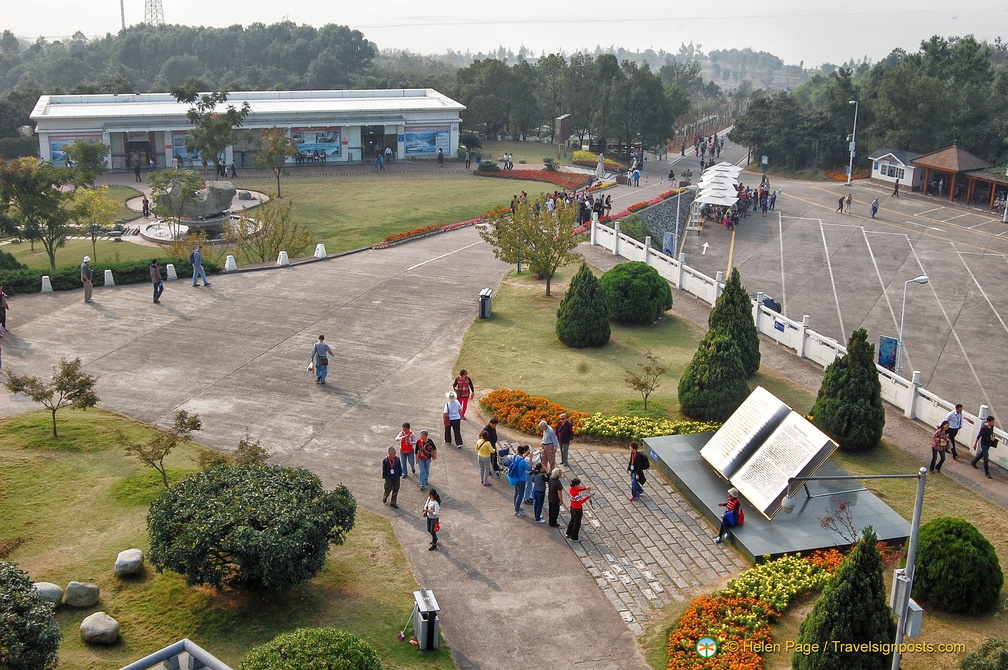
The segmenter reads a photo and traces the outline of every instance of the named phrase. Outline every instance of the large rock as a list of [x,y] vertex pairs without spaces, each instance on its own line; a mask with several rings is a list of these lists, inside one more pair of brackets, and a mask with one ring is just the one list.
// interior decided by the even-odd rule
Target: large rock
[[43,600],[53,605],[53,607],[57,607],[61,604],[63,597],[63,589],[59,586],[53,583],[45,582],[34,582],[33,588],[39,597]]
[[70,581],[65,591],[64,600],[65,604],[72,607],[81,608],[91,607],[97,603],[99,596],[99,587],[95,584]]
[[[198,192],[195,199],[187,203],[182,213],[184,218],[202,218],[213,217],[230,209],[237,190],[230,181],[206,181],[204,189]],[[179,196],[179,187],[176,183],[172,188],[170,194],[173,199]]]
[[143,572],[144,558],[143,552],[139,549],[133,548],[122,551],[118,555],[114,565],[114,571],[119,576],[126,576]]
[[120,627],[118,622],[113,618],[102,611],[90,615],[83,620],[80,626],[81,637],[85,642],[101,644],[113,644],[118,640]]

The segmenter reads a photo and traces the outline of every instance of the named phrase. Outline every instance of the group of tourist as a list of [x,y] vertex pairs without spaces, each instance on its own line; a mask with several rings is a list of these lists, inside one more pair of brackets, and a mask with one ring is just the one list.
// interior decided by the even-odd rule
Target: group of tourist
[[297,165],[303,165],[307,163],[326,163],[328,155],[325,149],[320,150],[304,151],[298,150],[295,156],[295,161]]

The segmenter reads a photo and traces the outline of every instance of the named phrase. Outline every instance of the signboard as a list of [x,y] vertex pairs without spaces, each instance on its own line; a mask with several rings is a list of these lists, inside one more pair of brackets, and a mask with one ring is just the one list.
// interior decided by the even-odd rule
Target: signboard
[[571,135],[572,130],[572,114],[565,114],[555,118],[555,142],[558,144],[562,144],[568,141]]
[[177,156],[184,161],[188,159],[190,166],[195,162],[203,162],[198,150],[188,151],[185,145],[186,140],[190,137],[190,133],[186,131],[172,131],[171,136],[172,144],[166,148],[171,150],[173,156]]
[[878,364],[883,367],[891,371],[895,371],[898,345],[898,339],[886,336],[880,336],[879,340],[878,357]]
[[326,126],[322,127],[292,127],[290,131],[291,135],[291,141],[298,151],[304,154],[313,155],[317,151],[320,155],[324,151],[327,157],[339,157],[341,153],[341,128],[334,126]]
[[450,152],[450,138],[451,126],[407,126],[405,132],[405,156],[410,157],[432,157],[437,155],[440,148],[447,156]]
[[100,144],[102,141],[102,134],[88,134],[84,135],[71,135],[49,136],[50,160],[54,166],[60,166],[66,162],[67,158],[65,151],[65,147],[77,141],[87,141]]

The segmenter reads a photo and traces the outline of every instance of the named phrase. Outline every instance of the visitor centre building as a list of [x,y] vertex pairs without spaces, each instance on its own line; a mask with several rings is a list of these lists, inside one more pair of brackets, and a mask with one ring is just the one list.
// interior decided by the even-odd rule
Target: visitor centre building
[[[447,156],[454,156],[459,144],[460,113],[465,106],[432,89],[391,89],[381,90],[267,91],[230,93],[226,104],[217,106],[219,111],[248,102],[250,111],[239,131],[240,140],[226,149],[223,158],[240,166],[251,165],[257,147],[255,140],[261,131],[276,127],[285,130],[300,154],[288,162],[352,163],[373,160],[379,151],[385,156],[387,147],[395,159],[435,159],[440,149]],[[191,105],[177,102],[169,93],[145,93],[141,94],[45,95],[39,98],[31,115],[39,141],[41,158],[61,167],[66,162],[64,147],[79,140],[104,143],[109,149],[108,166],[109,170],[132,170],[136,164],[146,169],[152,162],[159,167],[171,167],[173,157],[178,157],[186,167],[202,167],[203,157],[185,148],[191,125],[186,116]]]

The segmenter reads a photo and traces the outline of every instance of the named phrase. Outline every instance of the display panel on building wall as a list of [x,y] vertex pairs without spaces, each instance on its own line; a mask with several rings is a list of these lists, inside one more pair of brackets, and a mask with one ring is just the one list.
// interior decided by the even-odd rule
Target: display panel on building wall
[[102,143],[103,139],[101,134],[87,134],[83,135],[62,135],[49,137],[50,159],[53,165],[60,166],[66,162],[65,147],[77,141],[88,141],[98,143]]
[[291,128],[291,141],[300,153],[311,155],[317,151],[320,155],[324,150],[326,157],[339,157],[341,153],[341,128],[334,126],[328,127],[297,127]]
[[440,148],[446,154],[450,154],[450,147],[451,125],[443,126],[407,126],[405,130],[405,156],[434,156]]
[[173,156],[178,156],[181,160],[189,159],[191,165],[193,161],[202,161],[198,150],[188,151],[185,145],[186,139],[189,137],[190,133],[186,131],[173,131],[171,135],[172,137],[172,150]]

